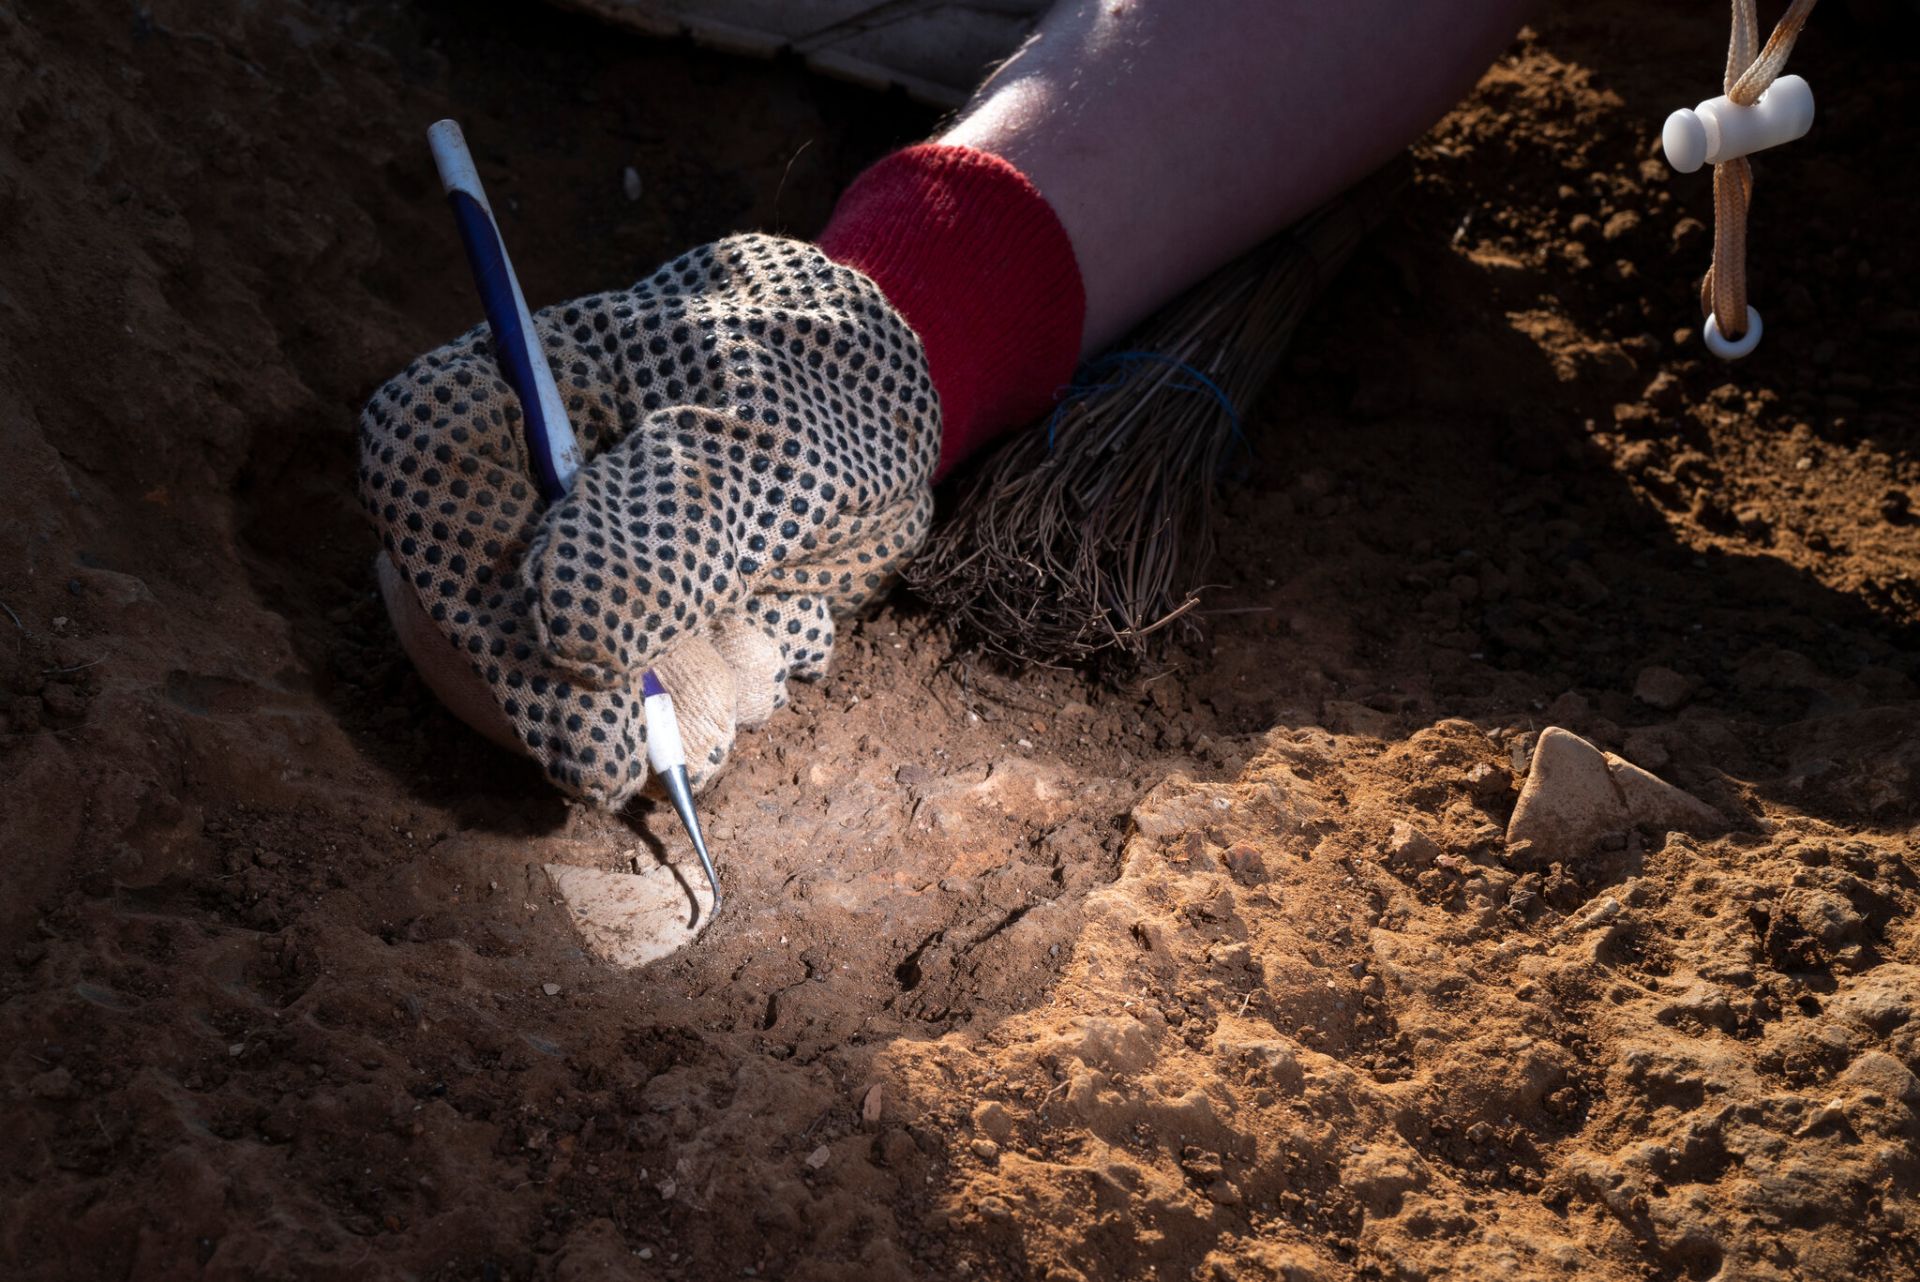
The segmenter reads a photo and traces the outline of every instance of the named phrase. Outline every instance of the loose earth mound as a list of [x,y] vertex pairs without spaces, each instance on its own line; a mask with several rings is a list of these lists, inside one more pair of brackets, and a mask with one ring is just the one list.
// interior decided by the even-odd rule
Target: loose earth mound
[[[637,971],[597,961],[543,868],[693,867],[667,812],[587,813],[438,712],[398,651],[376,600],[351,466],[357,404],[389,371],[468,325],[477,310],[421,142],[431,119],[462,118],[534,300],[589,292],[731,228],[817,229],[840,183],[932,122],[904,100],[623,34],[538,5],[181,0],[158,7],[20,5],[0,12],[0,419],[12,499],[0,513],[0,1059],[0,1254],[16,1277],[203,1278],[1896,1278],[1920,1272],[1920,853],[1920,442],[1914,386],[1916,181],[1910,20],[1825,6],[1794,62],[1822,96],[1814,133],[1760,162],[1751,263],[1768,339],[1737,368],[1702,359],[1692,298],[1707,255],[1707,178],[1673,179],[1653,150],[1661,117],[1718,83],[1725,15],[1707,6],[1556,7],[1418,148],[1415,189],[1304,326],[1226,508],[1218,582],[1169,669],[1124,691],[975,664],[906,599],[849,629],[836,674],[750,743],[704,804],[730,908],[695,946]],[[1685,791],[1656,794],[1605,751]]]

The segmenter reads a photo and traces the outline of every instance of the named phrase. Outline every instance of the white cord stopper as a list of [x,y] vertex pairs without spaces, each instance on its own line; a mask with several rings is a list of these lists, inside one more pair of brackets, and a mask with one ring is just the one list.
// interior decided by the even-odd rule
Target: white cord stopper
[[1739,340],[1730,340],[1723,335],[1720,329],[1717,316],[1709,313],[1705,322],[1702,333],[1703,342],[1713,354],[1724,360],[1735,360],[1747,356],[1756,348],[1762,336],[1763,329],[1760,313],[1750,304],[1746,310],[1746,331]]
[[1666,121],[1662,135],[1663,150],[1674,170],[1692,174],[1704,165],[1717,165],[1797,139],[1808,133],[1814,118],[1814,101],[1810,85],[1799,75],[1785,75],[1774,81],[1751,107],[1740,106],[1724,95],[1701,102],[1694,108],[1676,110]]

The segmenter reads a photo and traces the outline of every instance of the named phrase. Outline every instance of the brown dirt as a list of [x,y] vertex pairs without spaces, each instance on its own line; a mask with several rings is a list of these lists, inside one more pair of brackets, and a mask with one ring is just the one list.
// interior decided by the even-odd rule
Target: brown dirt
[[[1666,176],[1651,147],[1659,118],[1718,76],[1723,12],[1650,3],[1552,12],[1420,148],[1417,191],[1308,324],[1233,496],[1209,628],[1165,676],[1116,694],[1060,673],[1011,678],[956,660],[940,627],[902,602],[850,630],[836,675],[750,744],[706,804],[732,907],[698,946],[640,974],[609,973],[583,954],[537,868],[687,854],[669,822],[583,813],[432,708],[375,605],[349,463],[355,407],[379,377],[466,324],[475,309],[420,144],[428,120],[463,117],[535,299],[588,291],[733,226],[812,228],[861,162],[929,124],[901,102],[676,46],[639,43],[533,5],[177,2],[146,8],[33,4],[0,10],[0,421],[15,498],[1,514],[0,729],[0,1081],[0,1258],[21,1278],[1182,1277],[1901,1278],[1918,1270],[1920,739],[1920,437],[1914,415],[1915,292],[1912,29],[1824,7],[1795,62],[1823,95],[1814,136],[1760,162],[1753,262],[1767,345],[1730,370],[1681,337],[1706,249],[1706,182]],[[1561,723],[1689,788],[1737,821],[1719,838],[1626,834],[1591,853],[1508,851],[1501,836],[1533,735]]]

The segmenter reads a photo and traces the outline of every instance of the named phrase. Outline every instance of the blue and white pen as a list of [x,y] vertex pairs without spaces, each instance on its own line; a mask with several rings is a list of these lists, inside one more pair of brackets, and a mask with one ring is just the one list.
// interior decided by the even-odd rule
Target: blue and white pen
[[[492,334],[497,361],[520,402],[528,452],[541,493],[549,503],[563,500],[583,459],[544,353],[539,347],[532,320],[459,125],[450,119],[437,122],[427,131],[432,154],[455,217]],[[709,918],[718,913],[722,900],[720,885],[694,807],[681,737],[672,701],[651,669],[641,677],[650,761],[686,829],[712,888],[713,900]]]

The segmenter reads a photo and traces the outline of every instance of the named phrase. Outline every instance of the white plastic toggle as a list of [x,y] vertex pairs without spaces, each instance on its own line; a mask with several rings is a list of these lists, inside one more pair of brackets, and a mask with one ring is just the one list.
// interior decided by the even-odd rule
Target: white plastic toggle
[[1731,340],[1724,336],[1719,328],[1717,316],[1709,314],[1704,324],[1702,336],[1705,344],[1712,353],[1724,360],[1740,359],[1751,353],[1757,346],[1762,336],[1763,328],[1760,315],[1750,304],[1746,311],[1746,331],[1739,340]]
[[1718,165],[1805,136],[1814,120],[1814,101],[1810,85],[1799,75],[1785,75],[1776,80],[1750,108],[1738,105],[1725,95],[1699,103],[1696,108],[1676,110],[1666,121],[1662,135],[1663,151],[1675,171],[1692,174],[1704,165]]

